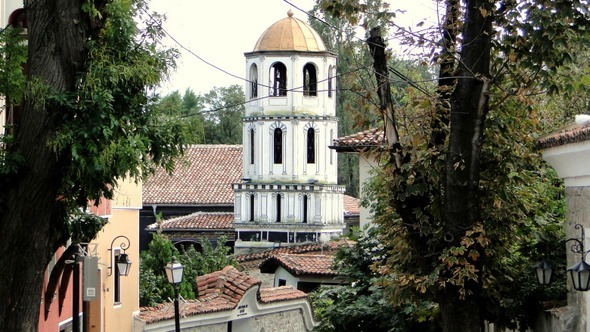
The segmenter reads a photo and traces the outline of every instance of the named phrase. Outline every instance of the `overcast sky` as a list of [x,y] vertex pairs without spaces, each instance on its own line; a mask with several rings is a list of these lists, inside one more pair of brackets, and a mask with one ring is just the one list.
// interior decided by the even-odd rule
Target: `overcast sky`
[[[257,40],[270,25],[287,16],[288,9],[292,9],[295,17],[307,22],[307,18],[305,14],[282,0],[151,0],[151,9],[168,16],[164,28],[179,44],[168,38],[165,42],[181,51],[181,57],[178,62],[178,68],[167,83],[161,89],[162,93],[178,90],[182,93],[185,89],[190,88],[197,93],[205,93],[215,86],[221,87],[237,84],[243,85],[243,81],[205,63],[204,60],[234,75],[241,77],[245,77],[245,60],[244,53],[252,51]],[[436,15],[436,4],[431,0],[391,0],[392,6],[406,6],[407,14],[400,17],[407,25],[417,23],[422,17]],[[316,0],[289,0],[292,4],[306,11],[311,10]],[[183,49],[188,48],[193,54]]]

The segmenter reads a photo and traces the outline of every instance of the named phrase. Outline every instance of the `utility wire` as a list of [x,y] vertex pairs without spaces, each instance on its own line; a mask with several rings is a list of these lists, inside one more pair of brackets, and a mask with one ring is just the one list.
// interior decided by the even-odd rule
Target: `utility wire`
[[[406,76],[396,69],[388,66],[388,70],[393,74],[397,76],[405,82],[428,96],[432,96],[428,91],[411,80]],[[302,12],[308,16],[318,21],[332,29],[340,32],[344,32],[339,29],[326,22],[326,21],[321,19],[297,6],[288,0],[282,0],[286,3],[292,6],[296,9]],[[352,36],[355,38],[368,43],[368,41],[356,36]],[[398,26],[398,28],[408,32],[408,31]]]

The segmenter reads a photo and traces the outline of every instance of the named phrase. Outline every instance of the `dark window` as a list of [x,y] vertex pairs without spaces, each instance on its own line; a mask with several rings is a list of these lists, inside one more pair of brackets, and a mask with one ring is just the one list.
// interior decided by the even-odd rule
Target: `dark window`
[[300,290],[305,293],[309,293],[315,291],[321,284],[317,282],[309,282],[299,281],[297,284],[297,289]]
[[316,233],[308,232],[298,232],[296,236],[295,241],[299,243],[304,242],[315,242],[316,240]]
[[254,129],[251,129],[250,132],[250,164],[254,164],[254,156],[255,152],[254,148],[255,144],[255,134]]
[[286,96],[287,90],[287,72],[286,67],[282,62],[277,62],[271,66],[270,71],[271,82],[270,87],[270,96]]
[[227,330],[227,332],[232,332],[232,321],[228,321]]
[[277,194],[276,199],[276,222],[281,222],[281,195]]
[[303,223],[307,223],[308,219],[308,197],[309,196],[305,195],[303,197]]
[[277,164],[282,164],[282,160],[283,140],[283,133],[281,129],[277,127],[274,131],[274,163]]
[[314,128],[309,128],[307,131],[307,163],[315,163],[315,132]]
[[246,231],[242,231],[244,232],[239,232],[239,239],[243,241],[259,241],[260,239],[260,232]]
[[329,69],[328,78],[328,97],[332,97],[333,81],[332,72],[332,68]]
[[304,86],[304,96],[317,96],[317,80],[316,69],[314,65],[309,63],[304,66],[303,70]]
[[252,193],[250,196],[250,221],[254,221],[254,207],[255,205],[254,196]]
[[285,232],[269,232],[268,237],[268,241],[271,242],[287,242],[287,233]]
[[279,279],[278,281],[278,285],[279,287],[282,286],[286,286],[286,280],[284,279]]
[[[117,304],[121,303],[121,285],[120,274],[118,266],[118,264],[114,263],[114,271],[113,275],[114,285],[114,303]],[[114,262],[118,262],[120,252],[116,251],[115,255]]]
[[256,63],[251,66],[250,73],[250,98],[256,98],[258,95],[257,91],[258,85],[258,76]]

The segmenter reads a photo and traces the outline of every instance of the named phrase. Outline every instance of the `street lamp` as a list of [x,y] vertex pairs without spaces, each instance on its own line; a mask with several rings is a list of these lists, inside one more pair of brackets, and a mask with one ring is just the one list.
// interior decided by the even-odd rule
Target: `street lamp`
[[127,276],[130,270],[130,267],[132,263],[129,259],[127,253],[126,255],[126,251],[130,246],[130,240],[126,236],[120,235],[113,239],[109,250],[111,253],[110,262],[107,273],[108,276],[112,275],[114,265],[113,264],[113,257],[112,253],[114,244],[117,239],[121,238],[121,242],[119,246],[123,253],[118,256],[115,263],[117,266],[119,276]]
[[[586,263],[585,258],[590,251],[590,250],[586,251],[584,248],[585,232],[583,226],[580,224],[575,224],[574,227],[579,230],[581,234],[580,238],[569,238],[565,240],[565,243],[569,242],[573,242],[570,248],[570,251],[576,254],[580,254],[582,257],[581,261],[569,267],[567,270],[568,275],[569,275],[574,289],[580,291],[586,291],[590,290],[590,264]],[[538,281],[542,284],[549,284],[553,273],[553,265],[547,261],[543,261],[532,267],[536,273]]]
[[175,309],[175,331],[180,332],[179,301],[179,285],[182,281],[183,267],[179,262],[177,262],[175,257],[172,257],[171,262],[166,265],[165,269],[168,280],[173,286],[175,291],[174,305]]
[[554,268],[553,264],[548,261],[544,260],[533,266],[534,271],[535,270],[538,282],[543,285],[546,285],[551,283],[552,275],[553,277]]

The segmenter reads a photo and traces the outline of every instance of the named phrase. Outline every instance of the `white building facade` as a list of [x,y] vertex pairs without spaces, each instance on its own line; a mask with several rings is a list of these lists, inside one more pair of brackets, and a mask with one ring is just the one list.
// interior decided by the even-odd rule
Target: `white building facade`
[[262,34],[252,52],[246,53],[246,97],[247,101],[243,126],[243,182],[234,185],[235,207],[236,250],[252,248],[265,248],[294,243],[325,241],[341,235],[344,227],[343,206],[344,187],[337,184],[337,157],[335,152],[328,148],[332,140],[337,137],[336,98],[335,88],[336,54],[327,51],[323,42],[317,33],[305,23],[295,18],[290,10],[287,17],[275,23]]

